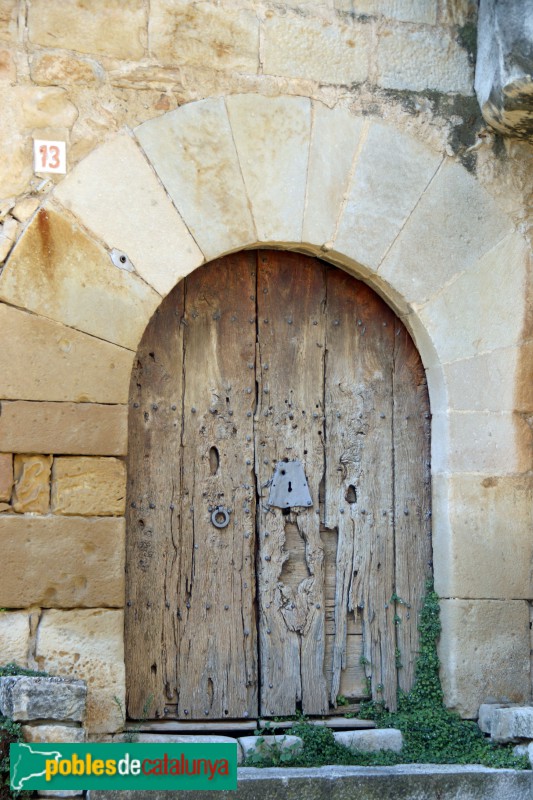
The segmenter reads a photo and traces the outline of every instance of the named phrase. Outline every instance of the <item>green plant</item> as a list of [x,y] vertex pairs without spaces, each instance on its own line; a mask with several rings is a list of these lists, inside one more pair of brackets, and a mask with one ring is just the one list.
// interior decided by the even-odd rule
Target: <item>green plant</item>
[[462,719],[444,706],[442,689],[439,676],[439,662],[436,645],[441,632],[439,601],[432,584],[428,582],[419,624],[420,640],[413,687],[409,693],[400,693],[397,712],[389,713],[381,703],[371,702],[360,704],[360,718],[374,719],[379,727],[397,728],[402,731],[404,742],[401,757],[402,763],[454,763],[461,764],[476,763],[492,767],[530,768],[528,758],[514,756],[511,746],[496,746],[486,739],[475,722]]
[[12,661],[4,666],[0,666],[0,677],[22,676],[39,677],[45,677],[49,674],[45,672],[22,668]]
[[[256,750],[249,753],[246,757],[245,762],[247,766],[277,766],[288,765],[296,757],[299,744],[291,745],[286,745],[286,735],[276,735],[277,728],[275,723],[266,722],[262,728],[253,732],[258,737],[256,741]],[[270,739],[267,741],[266,736]]]
[[[371,753],[351,750],[336,742],[332,730],[324,725],[314,725],[301,716],[292,727],[291,733],[302,738],[303,748],[283,758],[284,766],[320,766],[330,764],[374,766],[387,766],[402,763],[433,763],[482,764],[489,767],[529,769],[528,757],[513,755],[512,746],[495,746],[483,736],[476,723],[464,720],[444,706],[439,674],[439,663],[436,644],[440,634],[439,599],[433,589],[432,583],[428,582],[419,625],[420,641],[413,688],[409,693],[400,693],[398,709],[395,713],[388,712],[382,701],[369,701],[360,705],[359,717],[374,720],[379,728],[399,728],[403,735],[404,744],[401,753],[383,751]],[[275,754],[263,753],[247,759],[245,764],[257,766],[275,766],[282,760]],[[392,596],[391,602],[403,603],[400,598]],[[369,662],[363,657],[360,662],[366,666]],[[397,661],[401,655],[396,652]]]
[[[137,723],[133,728],[129,728],[123,735],[123,740],[128,743],[136,742],[142,725],[146,720],[148,718],[150,709],[153,703],[154,695],[150,693],[144,704],[141,712],[141,716]],[[126,717],[121,700],[115,694],[113,699],[120,712],[124,725],[126,721]]]

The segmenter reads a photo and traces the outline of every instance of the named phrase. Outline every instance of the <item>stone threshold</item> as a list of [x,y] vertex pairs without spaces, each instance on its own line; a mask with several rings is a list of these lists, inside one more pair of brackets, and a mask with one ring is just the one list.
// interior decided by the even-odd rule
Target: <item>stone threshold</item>
[[476,765],[421,765],[415,764],[390,767],[354,767],[332,766],[317,768],[272,769],[242,768],[238,769],[238,787],[236,791],[107,791],[90,791],[86,800],[167,800],[170,796],[175,800],[301,800],[418,800],[433,798],[441,800],[530,800],[533,796],[533,771],[496,770]]
[[[174,733],[187,734],[219,734],[225,732],[246,732],[264,728],[268,726],[272,730],[286,730],[292,728],[296,721],[284,721],[276,722],[266,719],[257,719],[253,720],[229,720],[208,722],[198,721],[173,721],[167,720],[138,722],[130,721],[125,724],[124,731],[133,731],[141,733],[152,733],[169,734]],[[341,717],[329,717],[324,719],[310,719],[306,721],[312,725],[322,725],[336,730],[351,729],[371,729],[376,727],[375,721]]]

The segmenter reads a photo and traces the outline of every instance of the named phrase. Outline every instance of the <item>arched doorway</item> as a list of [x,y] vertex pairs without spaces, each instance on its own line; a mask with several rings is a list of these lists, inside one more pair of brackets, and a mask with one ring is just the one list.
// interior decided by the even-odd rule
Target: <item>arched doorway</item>
[[127,704],[129,717],[140,718],[150,704],[150,716],[196,720],[286,715],[300,709],[307,714],[325,714],[340,694],[353,701],[371,692],[394,708],[398,683],[407,689],[412,681],[418,611],[431,559],[429,512],[429,407],[424,371],[416,349],[402,323],[369,287],[323,262],[299,254],[269,251],[246,251],[224,257],[193,272],[172,291],[150,321],[139,349],[130,389],[126,638]]

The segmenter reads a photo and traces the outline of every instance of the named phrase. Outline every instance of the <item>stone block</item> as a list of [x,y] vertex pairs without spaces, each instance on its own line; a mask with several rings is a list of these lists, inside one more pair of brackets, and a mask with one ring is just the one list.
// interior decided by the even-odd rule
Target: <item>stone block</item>
[[513,412],[517,407],[517,384],[521,383],[523,387],[520,411],[533,411],[533,385],[529,378],[529,365],[533,360],[533,342],[514,347],[501,348],[487,353],[480,353],[473,357],[445,364],[443,370],[449,403],[449,407],[457,411],[498,412]]
[[450,436],[449,469],[455,472],[478,472],[490,475],[502,475],[527,472],[531,469],[533,452],[531,447],[533,432],[527,422],[520,415],[491,413],[483,414],[473,413],[453,413],[449,414]]
[[0,225],[0,262],[5,261],[14,244],[17,235],[18,227],[18,222],[9,215],[7,215]]
[[362,144],[347,194],[344,210],[340,220],[334,246],[354,260],[368,267],[377,269],[383,258],[429,184],[442,158],[411,136],[407,136],[391,127],[381,124],[371,124]]
[[136,129],[137,137],[184,221],[207,259],[219,257],[222,253],[241,248],[257,241],[233,137],[223,99],[209,99],[190,104],[156,119],[146,122]]
[[[456,265],[451,269],[462,273],[433,298],[418,310],[420,321],[426,328],[441,359],[444,363],[471,357],[484,352],[516,345],[522,336],[526,310],[526,287],[528,280],[528,245],[518,233],[505,237],[475,262],[471,257],[478,246],[473,243],[473,238],[477,238],[477,232],[473,231],[472,240],[472,254],[458,252],[463,248],[450,230],[449,246],[451,259],[456,253]],[[405,279],[408,275],[402,272],[396,275],[395,283],[408,289]],[[388,256],[380,273],[390,273],[389,278],[393,278]],[[436,255],[433,265],[438,264],[440,258],[439,247],[435,241]],[[404,268],[417,271],[413,263],[408,260]],[[425,250],[425,241],[419,240],[419,249]],[[413,274],[412,281],[418,283],[420,279]],[[402,246],[398,249],[409,259]],[[480,222],[478,230],[484,228],[484,222]],[[446,281],[446,274],[442,273],[442,281]],[[519,298],[524,298],[524,304],[519,303]],[[445,271],[451,276],[450,267]],[[433,239],[431,232],[426,238]],[[498,220],[497,225],[501,228],[502,223]]]
[[330,242],[333,238],[347,188],[354,158],[361,145],[361,141],[367,134],[368,124],[360,117],[355,117],[343,108],[330,109],[320,103],[314,103],[312,109],[312,120],[306,200],[302,241],[321,245]]
[[124,558],[125,524],[123,519],[108,518],[90,519],[75,517],[2,515],[0,519],[0,539],[3,556],[3,572],[0,587],[0,607],[23,608],[33,605],[45,607],[68,607],[122,606],[124,602]]
[[529,759],[532,768],[533,770],[533,741],[528,744],[518,745],[513,748],[513,753],[520,756],[523,755],[527,755]]
[[52,461],[52,456],[16,454],[14,460],[14,477],[13,500],[12,504],[15,511],[21,513],[31,513],[44,514],[48,512],[50,503],[50,477]]
[[492,725],[492,716],[494,711],[501,708],[519,707],[514,704],[490,703],[482,703],[479,709],[478,720],[478,725],[481,731],[486,734],[490,734]]
[[337,20],[332,22],[307,16],[277,15],[273,13],[267,16],[262,26],[262,54],[263,70],[266,75],[270,75],[305,79],[322,83],[350,85],[354,83],[364,82],[369,77],[369,64],[373,31],[372,26],[352,21],[348,26]]
[[377,65],[378,85],[388,89],[419,91],[432,90],[445,93],[473,94],[473,68],[469,62],[468,53],[453,37],[450,28],[426,28],[413,30],[405,26],[382,27],[379,32],[377,51]]
[[48,87],[18,86],[16,90],[16,98],[19,108],[22,126],[28,130],[50,128],[72,128],[78,117],[78,108],[71,102],[65,89],[58,87]]
[[295,754],[299,753],[303,747],[303,741],[300,737],[288,734],[282,735],[247,736],[239,737],[238,741],[242,749],[245,758],[255,754],[261,755],[267,757],[270,753],[282,750],[289,750]]
[[338,731],[334,732],[335,741],[351,750],[357,750],[365,752],[377,752],[383,750],[388,750],[396,752],[400,752],[403,745],[403,740],[401,731],[396,729],[389,729],[358,730],[350,731]]
[[514,599],[533,597],[533,579],[530,566],[533,561],[533,482],[529,476],[487,477],[477,474],[456,474],[451,476],[437,475],[433,478],[434,494],[433,512],[434,524],[433,544],[436,592],[443,597]]
[[[422,196],[382,263],[379,272],[380,276],[391,283],[408,301],[421,304],[437,293],[446,285],[444,293],[458,290],[462,293],[461,311],[452,314],[454,327],[462,317],[464,305],[468,303],[469,312],[467,316],[477,328],[479,317],[476,306],[483,304],[480,311],[486,315],[493,314],[486,298],[493,298],[494,282],[501,281],[499,270],[493,278],[486,269],[487,287],[462,284],[459,290],[460,279],[450,283],[451,279],[465,271],[470,275],[475,264],[486,254],[495,261],[499,259],[499,269],[517,271],[513,258],[519,254],[514,249],[521,237],[511,238],[504,244],[505,256],[502,263],[501,241],[511,232],[511,225],[494,201],[467,170],[457,164],[445,162]],[[451,337],[452,342],[465,336],[462,332]],[[483,268],[483,264],[473,271],[474,279]],[[509,341],[507,336],[499,346],[505,346]],[[455,358],[465,358],[466,354],[461,353]],[[452,327],[452,321],[447,319],[446,324]],[[443,361],[451,360],[442,355]]]
[[515,742],[524,739],[533,740],[533,707],[525,707],[501,708],[494,710],[491,720],[491,739],[499,743],[504,743]]
[[16,64],[14,56],[14,52],[7,49],[0,49],[0,82],[3,82],[11,84],[15,83],[17,78],[17,73]]
[[33,214],[39,206],[39,198],[29,196],[23,198],[17,202],[12,211],[13,217],[20,222],[26,222]]
[[16,89],[9,84],[0,83],[0,105],[2,109],[2,148],[0,154],[0,181],[3,196],[17,195],[27,191],[29,183],[33,176],[32,149],[31,136],[21,134],[21,123]]
[[264,242],[279,240],[301,242],[307,173],[311,116],[310,100],[299,97],[266,98],[250,94],[229,96],[226,102],[241,169],[250,203],[258,239]]
[[90,403],[7,401],[1,401],[0,406],[0,442],[11,451],[26,453],[33,452],[67,454],[102,455],[125,455],[127,451],[127,425],[128,407],[124,405],[102,405]]
[[[116,734],[112,736],[105,737],[105,741],[116,743],[130,742],[146,744],[159,743],[182,744],[195,743],[199,744],[214,743],[234,743],[237,747],[237,764],[241,765],[244,759],[242,749],[237,739],[228,736],[218,735],[186,734],[187,735],[173,734],[160,734],[141,732],[130,729],[124,733]],[[98,741],[103,741],[103,737],[98,737]]]
[[108,403],[127,403],[131,370],[135,354],[130,351],[33,314],[0,303],[0,330],[9,330],[10,334],[3,342],[0,351],[0,399],[66,401]]
[[56,677],[43,677],[13,676],[0,678],[0,713],[16,721],[53,720],[79,722],[84,721],[87,688],[83,680],[67,679]]
[[55,195],[63,205],[79,217],[85,226],[92,230],[112,248],[117,248],[127,253],[138,274],[160,294],[165,295],[185,275],[202,263],[204,257],[136,143],[127,135],[120,135],[98,148],[76,167],[56,189]]
[[136,275],[116,267],[105,250],[69,219],[50,207],[41,209],[20,240],[0,278],[0,299],[113,343],[135,350],[148,321],[161,301],[161,296]]
[[86,86],[93,86],[99,84],[104,76],[103,70],[100,64],[92,59],[79,57],[69,53],[61,52],[38,52],[32,56],[30,66],[30,73],[32,81],[38,85],[51,86],[79,85]]
[[40,668],[61,675],[75,676],[88,682],[86,726],[89,733],[113,732],[122,727],[123,719],[121,709],[125,709],[125,675],[123,641],[123,612],[118,610],[94,609],[65,611],[53,610],[44,611],[37,633],[36,644],[36,661]]
[[474,600],[442,599],[441,604],[442,632],[438,646],[441,669],[441,678],[446,705],[455,710],[463,717],[476,718],[480,704],[489,696],[500,702],[525,703],[530,697],[529,609],[526,601],[516,600]]
[[142,0],[128,0],[127,5],[120,0],[91,0],[90,4],[60,0],[35,0],[28,10],[28,22],[29,38],[32,43],[51,48],[62,48],[83,53],[93,53],[123,59],[141,59],[145,52],[146,28],[147,24],[145,6]]
[[[9,501],[11,497],[12,489],[14,481],[13,470],[13,457],[12,453],[0,453],[0,501]],[[5,446],[3,440],[2,441],[2,446]]]
[[30,641],[30,613],[23,611],[0,611],[0,663],[3,665],[10,663],[14,663],[21,667],[26,668],[28,665],[28,656]]
[[126,469],[124,461],[114,458],[81,457],[59,457],[54,459],[51,503],[54,514],[93,516],[116,516],[123,515],[125,511],[126,483]]
[[208,63],[212,69],[257,74],[259,57],[259,22],[257,13],[253,10],[226,4],[220,6],[205,2],[191,3],[187,0],[151,0],[149,31],[151,53],[161,63],[172,66],[190,66],[204,68]]
[[[435,24],[437,20],[437,10],[438,3],[434,0],[357,0],[357,13],[363,15],[379,15],[394,20],[405,22],[423,23],[431,25]],[[334,7],[341,12],[353,13],[354,8],[353,0],[334,0]]]
[[533,133],[533,53],[531,47],[532,34],[531,19],[533,12],[532,0],[515,0],[511,6],[503,0],[483,0],[479,7],[475,90],[485,120],[500,133],[530,141]]
[[2,0],[0,3],[0,40],[6,41],[15,41],[17,30],[17,20],[19,4],[17,0]]
[[86,738],[85,728],[79,727],[61,725],[22,725],[22,733],[25,741],[29,743],[71,743],[75,744],[85,742]]

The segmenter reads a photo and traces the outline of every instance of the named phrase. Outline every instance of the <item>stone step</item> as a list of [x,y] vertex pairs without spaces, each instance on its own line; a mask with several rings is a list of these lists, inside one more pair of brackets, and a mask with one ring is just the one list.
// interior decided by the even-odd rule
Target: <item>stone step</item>
[[[351,767],[335,766],[297,769],[277,768],[262,769],[252,768],[239,768],[237,791],[172,791],[172,800],[302,800],[307,797],[316,800],[346,800],[351,797],[360,800],[374,800],[378,798],[400,800],[419,800],[423,798],[438,798],[442,800],[529,800],[533,797],[533,771],[497,770],[479,766],[441,765],[402,765],[391,767]],[[89,791],[87,800],[168,800],[169,793],[161,791],[118,791]]]

